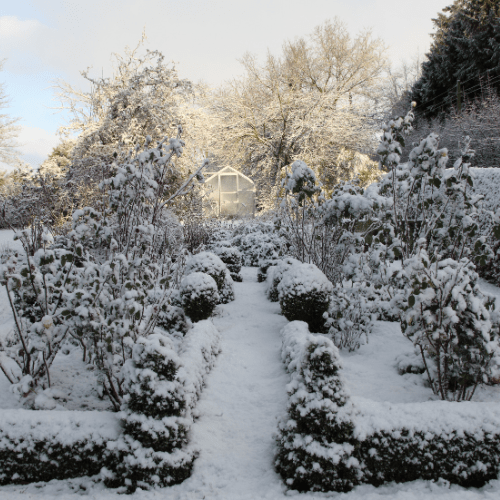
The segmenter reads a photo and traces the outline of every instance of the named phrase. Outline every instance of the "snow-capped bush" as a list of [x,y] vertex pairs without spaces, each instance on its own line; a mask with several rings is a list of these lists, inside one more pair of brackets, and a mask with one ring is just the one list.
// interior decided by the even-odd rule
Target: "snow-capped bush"
[[189,430],[193,421],[192,412],[200,395],[206,375],[211,369],[219,352],[220,334],[211,322],[201,320],[185,335],[178,353],[170,337],[158,334],[139,339],[133,349],[133,358],[125,364],[125,396],[121,415],[125,434],[115,442],[111,442],[108,447],[113,453],[113,463],[101,472],[106,484],[113,487],[125,485],[130,492],[138,487],[169,486],[181,482],[190,475],[197,453],[188,443]]
[[492,372],[500,359],[500,348],[496,316],[492,317],[489,311],[494,309],[494,298],[483,294],[477,284],[478,275],[474,270],[474,265],[465,258],[458,262],[451,259],[431,259],[423,248],[410,262],[410,277],[411,287],[407,292],[407,306],[401,322],[402,332],[419,348],[427,372],[429,383],[434,393],[444,400],[458,401],[471,399],[478,384],[486,382],[497,373]]
[[111,454],[107,448],[107,443],[117,439],[121,431],[118,417],[115,413],[92,411],[58,411],[0,410],[0,484],[24,483],[97,475],[101,468],[111,460]]
[[77,245],[70,250],[52,249],[50,245],[51,241],[49,233],[44,233],[42,245],[32,256],[26,248],[24,254],[15,252],[8,257],[0,272],[1,283],[5,286],[14,316],[15,328],[13,334],[4,339],[2,347],[6,356],[0,357],[0,365],[4,373],[16,392],[23,396],[34,395],[34,390],[39,386],[44,389],[50,386],[50,368],[63,342],[69,334],[72,325],[68,321],[67,296],[76,292],[81,284],[75,261],[82,252],[81,246]]
[[241,282],[242,280],[240,273],[242,264],[242,256],[240,251],[236,247],[232,246],[223,246],[218,244],[212,245],[212,252],[218,256],[227,267],[230,273],[233,280],[237,282]]
[[214,309],[219,302],[219,296],[217,288],[217,284],[213,278],[209,275],[201,272],[193,272],[182,279],[180,291],[182,307],[193,322],[195,322],[209,318],[212,314]]
[[281,235],[276,231],[273,223],[259,221],[254,223],[242,225],[235,230],[232,242],[234,246],[238,247],[242,255],[243,263],[246,266],[258,267],[262,259],[271,259],[278,258],[283,252],[284,241]]
[[355,447],[351,444],[353,428],[353,408],[343,387],[343,382],[340,372],[341,366],[337,349],[329,338],[310,334],[306,323],[295,321],[286,326],[282,331],[282,358],[293,378],[287,388],[289,396],[287,407],[287,416],[280,421],[277,441],[278,451],[275,463],[276,469],[289,488],[301,491],[350,491],[359,481],[360,474],[358,461],[353,457]]
[[312,264],[300,264],[298,265],[292,265],[283,275],[280,283],[278,286],[279,300],[282,314],[290,321],[298,320],[307,322],[311,330],[317,332],[323,332],[325,329],[325,320],[323,316],[327,311],[333,287],[326,277],[317,267]]
[[220,303],[227,303],[234,300],[234,289],[233,282],[229,270],[220,258],[214,253],[205,251],[194,255],[188,258],[186,262],[185,273],[187,275],[194,272],[199,272],[207,274],[213,278],[217,285]]
[[176,332],[183,335],[188,331],[188,325],[184,310],[180,307],[169,304],[164,304],[159,311],[157,319],[157,325],[170,333]]
[[269,267],[267,272],[266,283],[266,293],[269,300],[273,302],[279,302],[279,296],[278,287],[282,279],[285,272],[289,270],[292,266],[301,264],[301,262],[291,257],[286,257],[282,259],[277,261],[276,260],[276,264]]
[[337,348],[342,349],[346,348],[352,351],[360,347],[361,344],[368,340],[369,336],[372,331],[374,323],[374,315],[371,310],[371,305],[366,297],[366,291],[367,285],[359,283],[354,283],[345,281],[341,284],[337,284],[334,288],[328,310],[325,314],[325,326],[328,330],[328,332]]
[[301,205],[306,198],[311,198],[312,196],[321,192],[321,188],[316,183],[316,177],[314,171],[306,165],[303,161],[297,160],[291,165],[291,173],[288,173],[286,178],[283,182],[283,185],[288,192],[295,196],[298,204]]

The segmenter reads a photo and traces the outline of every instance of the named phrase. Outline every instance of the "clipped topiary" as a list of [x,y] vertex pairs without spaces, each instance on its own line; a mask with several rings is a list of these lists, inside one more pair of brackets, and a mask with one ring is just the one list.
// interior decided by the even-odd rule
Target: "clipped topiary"
[[282,330],[283,344],[282,356],[292,376],[292,381],[289,385],[289,398],[286,417],[280,421],[277,442],[278,451],[275,463],[277,471],[289,488],[301,491],[331,491],[348,492],[360,481],[359,461],[354,458],[353,433],[353,407],[343,386],[343,380],[340,374],[341,366],[337,349],[329,338],[310,334],[304,322],[292,322]]
[[218,256],[227,267],[230,273],[232,280],[238,282],[243,282],[242,278],[240,274],[242,263],[242,256],[240,251],[236,247],[232,246],[214,246],[212,251]]
[[217,286],[219,297],[219,303],[224,304],[234,300],[234,296],[233,281],[227,267],[218,256],[211,252],[202,252],[192,256],[186,262],[185,274],[187,275],[196,272],[206,273],[214,279]]
[[195,322],[209,318],[212,314],[214,309],[219,301],[219,295],[217,289],[217,285],[214,279],[206,273],[198,272],[194,272],[184,277],[181,283],[180,292],[182,305],[187,315]]
[[146,338],[139,338],[133,349],[132,359],[127,361],[124,366],[124,387],[126,395],[123,400],[122,411],[123,436],[109,446],[115,454],[116,460],[112,471],[105,468],[102,472],[106,485],[114,487],[125,486],[130,493],[138,487],[145,488],[152,486],[168,486],[182,482],[190,475],[196,454],[190,450],[183,450],[187,444],[187,435],[191,421],[185,415],[185,387],[176,375],[181,365],[180,359],[170,339],[162,334],[154,334]]
[[311,331],[319,333],[325,332],[325,320],[323,316],[328,309],[333,287],[324,274],[313,264],[292,265],[289,270],[283,274],[283,277],[278,287],[279,299],[282,314],[290,321],[298,320],[304,321],[308,324]]

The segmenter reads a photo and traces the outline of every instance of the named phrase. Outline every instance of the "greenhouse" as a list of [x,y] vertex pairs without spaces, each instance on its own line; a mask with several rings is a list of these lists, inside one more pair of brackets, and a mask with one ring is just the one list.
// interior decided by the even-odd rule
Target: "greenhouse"
[[254,215],[255,211],[255,185],[253,181],[232,167],[225,167],[219,171],[206,174],[206,178],[205,185],[211,207],[210,211],[218,216]]

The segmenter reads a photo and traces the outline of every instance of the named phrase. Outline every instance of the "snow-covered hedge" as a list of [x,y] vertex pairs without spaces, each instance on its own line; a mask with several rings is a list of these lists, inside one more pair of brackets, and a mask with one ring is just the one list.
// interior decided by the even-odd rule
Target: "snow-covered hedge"
[[219,301],[219,295],[217,289],[217,285],[214,279],[208,274],[201,272],[194,272],[182,278],[180,289],[181,304],[187,314],[193,322],[208,319],[211,315],[215,307]]
[[434,480],[441,478],[466,487],[480,487],[490,480],[498,478],[500,467],[500,405],[496,403],[448,402],[440,401],[406,404],[395,404],[356,400],[355,405],[358,412],[356,416],[353,436],[358,447],[355,455],[361,465],[363,472],[362,481],[376,485],[386,482],[405,482],[419,479]]
[[378,485],[391,481],[404,482],[418,479],[435,480],[441,478],[466,487],[478,487],[498,477],[500,466],[500,405],[496,403],[453,403],[441,401],[409,404],[395,404],[356,400],[352,403],[344,388],[338,351],[326,336],[310,334],[305,323],[294,321],[282,330],[282,359],[291,375],[289,387],[288,415],[279,423],[276,469],[290,488],[302,491],[348,491],[358,484],[367,483]]
[[42,411],[20,410],[1,410],[0,415],[0,484],[46,481],[97,474],[110,458],[110,454],[106,444],[117,439],[121,431],[119,419],[117,413],[92,411]]
[[113,453],[113,464],[102,471],[107,486],[126,486],[130,492],[139,487],[148,487],[152,485],[167,486],[181,482],[191,475],[194,460],[199,453],[188,444],[188,433],[193,420],[192,412],[201,393],[205,377],[212,367],[219,352],[220,334],[210,321],[199,321],[184,337],[179,352],[169,337],[159,334],[140,339],[134,347],[132,360],[128,361],[124,367],[126,392],[122,414],[124,433],[117,441],[109,443],[108,447]]
[[323,316],[328,309],[330,298],[333,288],[333,286],[326,277],[315,265],[302,263],[298,265],[292,265],[289,270],[284,273],[281,281],[278,286],[279,300],[282,314],[290,321],[298,320],[307,322],[310,329],[315,332],[323,332],[325,329],[325,320]]
[[186,263],[185,274],[188,275],[194,272],[206,273],[214,279],[217,285],[220,303],[227,303],[234,300],[234,291],[233,282],[229,270],[220,258],[212,252],[201,252],[190,257]]

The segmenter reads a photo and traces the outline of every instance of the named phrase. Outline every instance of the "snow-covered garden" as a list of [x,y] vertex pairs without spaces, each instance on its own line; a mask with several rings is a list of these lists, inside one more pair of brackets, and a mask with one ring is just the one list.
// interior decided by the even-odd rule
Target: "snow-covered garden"
[[[109,78],[82,71],[90,92],[59,81],[56,95],[70,118],[50,156],[35,171],[16,161],[14,120],[0,113],[0,160],[13,163],[11,172],[0,172],[0,499],[110,498],[240,500],[297,498],[495,500],[500,497],[500,160],[498,119],[499,101],[500,3],[456,1],[435,19],[434,43],[423,64],[394,73],[384,57],[384,44],[367,29],[352,38],[339,18],[324,22],[308,36],[287,41],[278,57],[269,52],[262,65],[253,55],[243,56],[244,75],[216,89],[182,78],[159,50],[145,50],[146,36],[123,56],[113,54],[114,72]],[[6,97],[0,82],[0,109]]]
[[341,493],[351,498],[407,498],[439,495],[451,498],[494,498],[500,490],[500,318],[496,310],[499,223],[494,196],[488,195],[498,173],[468,168],[472,155],[467,142],[453,168],[447,168],[447,151],[439,148],[437,135],[431,134],[413,149],[406,164],[400,161],[403,137],[414,119],[411,113],[386,125],[378,151],[388,174],[364,190],[355,182],[342,183],[330,194],[324,192],[312,169],[296,160],[283,182],[281,202],[269,218],[204,223],[204,241],[190,251],[183,242],[182,230],[169,208],[201,181],[205,163],[172,193],[167,176],[184,145],[178,137],[152,147],[148,141],[101,182],[94,206],[73,211],[69,230],[54,232],[39,221],[24,229],[2,231],[0,464],[3,497],[14,498],[27,493],[42,497],[85,495],[106,498],[125,493],[144,498],[167,494],[174,498],[280,498],[294,494],[309,498],[323,498]]

